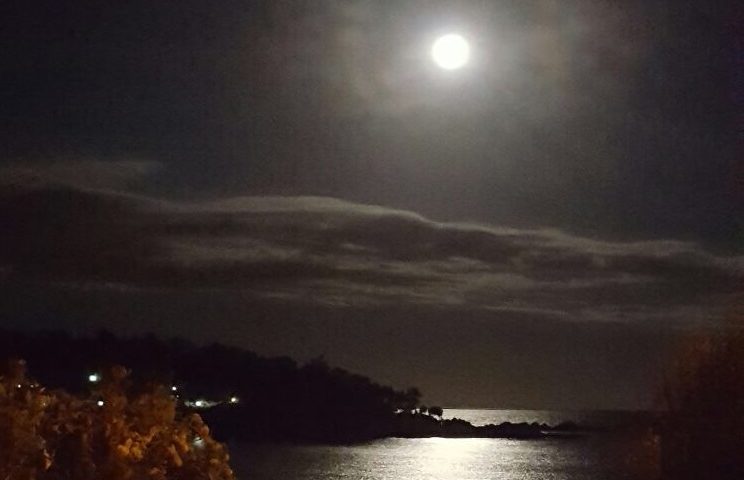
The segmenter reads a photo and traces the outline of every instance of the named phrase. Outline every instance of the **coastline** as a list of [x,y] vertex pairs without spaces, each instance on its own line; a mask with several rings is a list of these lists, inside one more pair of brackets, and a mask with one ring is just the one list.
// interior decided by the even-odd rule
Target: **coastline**
[[349,422],[337,423],[333,422],[321,425],[314,422],[312,427],[297,424],[294,428],[275,428],[270,419],[246,412],[246,416],[236,415],[234,410],[215,408],[202,413],[209,424],[214,426],[215,431],[223,440],[255,443],[324,444],[352,444],[388,438],[496,438],[525,440],[554,439],[572,439],[603,431],[603,428],[580,425],[571,421],[567,421],[554,425],[535,422],[529,423],[525,422],[519,423],[503,422],[498,424],[476,425],[459,418],[445,419],[417,412],[400,412],[387,417],[374,419],[353,418],[354,428],[350,428]]

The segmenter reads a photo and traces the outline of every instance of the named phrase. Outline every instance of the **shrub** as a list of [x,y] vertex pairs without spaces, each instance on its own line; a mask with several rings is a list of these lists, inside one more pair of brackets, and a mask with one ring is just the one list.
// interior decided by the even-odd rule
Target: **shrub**
[[26,377],[24,362],[12,363],[0,380],[0,478],[15,480],[137,480],[141,479],[164,480],[232,480],[234,476],[228,464],[228,455],[224,446],[211,438],[209,430],[197,414],[182,415],[177,412],[175,400],[164,387],[154,385],[135,389],[127,381],[127,370],[118,366],[104,375],[99,387],[83,398],[60,391],[50,392]]
[[698,338],[687,346],[679,357],[674,375],[665,390],[667,412],[661,432],[661,459],[664,478],[677,480],[710,478],[719,480],[744,478],[744,332],[733,330],[719,336]]

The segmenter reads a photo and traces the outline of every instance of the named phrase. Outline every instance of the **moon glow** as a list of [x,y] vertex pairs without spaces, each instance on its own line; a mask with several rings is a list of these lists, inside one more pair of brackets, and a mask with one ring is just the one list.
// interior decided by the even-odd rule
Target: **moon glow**
[[464,67],[468,62],[470,58],[470,46],[466,39],[460,35],[456,34],[448,34],[438,38],[432,46],[431,51],[432,58],[439,67],[446,70],[455,70]]

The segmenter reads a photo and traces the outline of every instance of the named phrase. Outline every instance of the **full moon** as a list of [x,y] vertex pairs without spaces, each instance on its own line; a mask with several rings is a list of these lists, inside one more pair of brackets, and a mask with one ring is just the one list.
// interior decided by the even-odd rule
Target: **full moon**
[[447,70],[455,70],[463,67],[467,64],[470,57],[470,46],[466,39],[460,35],[456,34],[448,34],[438,38],[434,43],[431,50],[431,56],[435,63],[441,68]]

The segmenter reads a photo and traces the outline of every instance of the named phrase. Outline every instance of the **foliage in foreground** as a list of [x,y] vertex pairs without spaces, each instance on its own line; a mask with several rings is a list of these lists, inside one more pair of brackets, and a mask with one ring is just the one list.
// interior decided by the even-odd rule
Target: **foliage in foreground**
[[211,438],[209,430],[197,414],[179,415],[174,400],[163,387],[153,386],[137,390],[127,383],[127,371],[122,367],[113,368],[105,377],[99,388],[86,397],[73,396],[62,391],[49,392],[26,377],[24,361],[12,362],[0,381],[0,478],[11,480],[80,480],[105,479],[109,480],[140,479],[165,480],[229,480],[234,478],[224,446]]
[[663,478],[676,480],[697,479],[744,479],[744,330],[734,330],[720,336],[699,338],[689,344],[678,358],[675,374],[665,388],[665,396],[667,413],[661,432],[661,457]]

